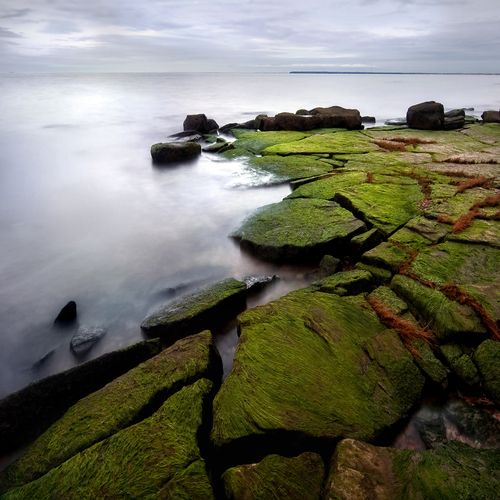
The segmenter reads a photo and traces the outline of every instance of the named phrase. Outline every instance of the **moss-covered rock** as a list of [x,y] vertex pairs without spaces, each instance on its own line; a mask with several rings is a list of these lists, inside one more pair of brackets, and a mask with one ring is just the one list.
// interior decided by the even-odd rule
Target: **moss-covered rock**
[[500,404],[500,343],[492,340],[486,340],[478,346],[474,354],[473,360],[482,378],[482,384],[485,390],[492,399],[498,404]]
[[378,267],[366,264],[362,262],[357,262],[353,268],[363,270],[370,272],[373,276],[378,284],[388,285],[392,279],[393,275],[391,271]]
[[420,216],[410,220],[406,225],[405,228],[419,235],[434,244],[441,243],[451,231],[451,226]]
[[313,442],[315,447],[331,445],[339,437],[350,436],[370,440],[401,419],[419,398],[424,380],[396,333],[384,327],[361,296],[351,300],[309,288],[291,293],[281,299],[245,312],[239,316],[240,337],[232,370],[214,401],[214,423],[212,431],[212,440],[223,460],[238,463],[238,455],[265,451],[269,446],[285,447],[291,443]]
[[350,239],[366,229],[365,224],[357,219],[348,211],[333,202],[319,200],[295,199],[265,206],[254,212],[232,236],[240,241],[242,248],[256,254],[260,257],[268,260],[317,263],[323,255],[344,256]]
[[363,292],[368,292],[372,290],[374,286],[374,279],[371,273],[365,270],[354,269],[354,270],[337,273],[333,275],[316,282],[314,286],[318,288],[320,292],[330,293],[334,293],[340,296],[349,295],[357,295]]
[[392,243],[409,250],[414,252],[418,252],[432,244],[430,240],[411,230],[405,226],[392,234],[388,240],[389,243]]
[[381,244],[374,248],[363,254],[361,262],[370,266],[377,267],[388,270],[393,274],[398,273],[400,266],[409,259],[409,254],[398,246],[395,245],[388,242],[382,242]]
[[448,238],[448,241],[453,241],[474,244],[481,244],[500,248],[500,221],[475,219],[470,227],[461,232],[455,234],[451,234]]
[[39,479],[11,491],[1,498],[8,500],[34,498],[41,500],[60,498],[77,500],[95,498],[190,498],[210,500],[214,497],[198,441],[198,435],[210,410],[212,382],[204,379],[184,388],[169,398],[155,414],[141,422],[119,432],[109,438],[74,456]]
[[390,286],[393,291],[407,302],[413,314],[429,323],[431,328],[438,338],[443,341],[456,340],[470,341],[477,337],[486,336],[486,331],[472,309],[451,300],[438,290],[429,288],[406,276],[395,275]]
[[165,399],[185,385],[190,384],[201,378],[211,379],[217,387],[222,377],[222,363],[209,331],[184,339],[155,357],[131,370],[99,390],[82,399],[72,407],[31,445],[25,453],[0,474],[0,491],[6,491],[38,478],[78,453],[98,442],[137,422],[158,408]]
[[447,380],[448,372],[443,364],[435,355],[427,343],[421,339],[417,339],[412,343],[419,355],[414,358],[416,363],[423,372],[432,381],[443,386],[447,386]]
[[423,213],[422,209],[418,205],[424,198],[419,186],[415,184],[408,185],[388,184],[376,184],[364,183],[356,186],[341,189],[333,199],[369,225],[379,229],[387,237],[404,225],[411,219]]
[[173,300],[156,312],[150,315],[141,323],[141,327],[149,336],[160,337],[165,341],[171,344],[177,340],[205,329],[212,329],[233,318],[245,308],[247,289],[246,284],[232,278],[228,278],[219,282],[206,285]]
[[472,386],[478,384],[479,380],[479,374],[474,364],[468,355],[463,353],[459,345],[455,344],[448,344],[440,346],[440,350],[442,355],[453,372],[468,385]]
[[376,228],[372,228],[372,229],[355,237],[351,239],[350,246],[351,250],[354,255],[360,255],[375,247],[381,243],[383,239],[382,233]]
[[320,456],[314,453],[307,452],[289,459],[278,455],[270,455],[264,458],[260,463],[243,465],[228,469],[222,476],[227,500],[287,499],[320,500],[322,496],[324,476],[324,464]]
[[255,154],[260,154],[266,148],[291,142],[299,141],[307,137],[307,134],[301,132],[291,131],[281,131],[277,132],[273,131],[268,131],[264,132],[258,131],[256,132],[249,132],[239,135],[238,139],[232,143],[235,149],[243,149]]
[[186,141],[187,142],[163,143],[158,143],[151,146],[151,154],[152,158],[155,163],[167,163],[183,161],[192,158],[201,154],[201,146],[199,143]]
[[458,498],[491,499],[497,498],[500,485],[500,452],[496,450],[477,450],[463,443],[455,442],[431,450],[420,452],[376,447],[369,444],[348,439],[340,442],[332,461],[325,491],[325,499],[348,500],[355,498],[378,498],[386,500],[399,499],[411,500],[424,499],[454,500]]
[[123,349],[111,352],[67,370],[32,383],[0,401],[0,455],[6,454],[39,436],[44,431],[80,399],[97,390],[134,367],[160,353],[162,348],[160,340],[150,340],[135,344]]

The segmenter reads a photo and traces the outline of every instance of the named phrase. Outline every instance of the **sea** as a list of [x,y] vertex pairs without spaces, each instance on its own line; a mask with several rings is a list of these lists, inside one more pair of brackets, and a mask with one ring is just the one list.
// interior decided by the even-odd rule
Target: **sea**
[[[196,73],[0,74],[0,399],[35,380],[144,339],[139,323],[151,312],[181,294],[206,283],[229,277],[240,279],[248,275],[278,275],[282,278],[271,291],[248,302],[250,308],[307,285],[309,268],[272,265],[246,255],[229,235],[258,207],[279,201],[292,191],[288,184],[257,188],[254,178],[248,176],[241,161],[223,161],[214,153],[204,153],[197,160],[171,167],[158,167],[151,162],[150,145],[168,140],[171,134],[182,131],[185,115],[203,113],[219,123],[245,122],[264,112],[271,116],[279,112],[336,105],[359,110],[362,115],[374,116],[380,126],[389,118],[404,117],[409,106],[431,99],[443,103],[445,109],[474,108],[467,113],[479,117],[483,111],[500,109],[500,75],[496,75]],[[108,332],[83,358],[74,356],[69,342],[79,326],[102,327]],[[234,323],[214,334],[228,374],[237,342]],[[72,299],[77,305],[77,321],[65,329],[55,326],[54,320],[63,306]]]

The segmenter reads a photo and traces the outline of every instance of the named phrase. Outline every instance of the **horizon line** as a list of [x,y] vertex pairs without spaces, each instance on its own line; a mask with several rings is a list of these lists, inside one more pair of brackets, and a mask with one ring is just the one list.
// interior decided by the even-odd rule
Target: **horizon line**
[[394,75],[484,75],[499,76],[500,73],[474,72],[380,72],[358,71],[312,71],[305,70],[301,71],[290,71],[289,74],[371,74]]

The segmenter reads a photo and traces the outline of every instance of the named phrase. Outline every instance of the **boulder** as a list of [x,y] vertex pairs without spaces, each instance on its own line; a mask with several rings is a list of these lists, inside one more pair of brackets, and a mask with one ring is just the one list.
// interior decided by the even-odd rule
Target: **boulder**
[[53,323],[67,323],[72,321],[76,319],[77,313],[77,307],[75,301],[70,301],[63,307]]
[[260,293],[263,289],[272,284],[280,280],[279,275],[265,275],[255,276],[251,275],[243,278],[242,281],[247,285],[247,289],[249,294],[256,294]]
[[336,203],[322,200],[306,199],[291,199],[262,207],[249,216],[238,230],[231,235],[240,242],[242,248],[266,260],[290,262],[306,262],[312,264],[317,264],[325,254],[340,256],[345,254],[350,238],[366,230],[364,223],[358,220],[349,212]]
[[498,111],[485,111],[481,116],[482,120],[486,123],[499,123],[500,121],[500,112]]
[[338,106],[330,106],[332,107],[324,108],[320,107],[310,110],[310,115],[315,116],[320,115],[323,121],[321,127],[328,128],[345,128],[349,130],[358,130],[363,128],[361,116],[357,109],[348,109]]
[[342,269],[342,265],[341,260],[330,255],[325,255],[320,262],[318,269],[312,272],[308,276],[308,278],[315,281],[320,280],[327,277],[332,275]]
[[339,443],[332,461],[325,489],[325,499],[347,500],[371,498],[384,500],[415,499],[431,499],[454,500],[458,498],[491,499],[497,498],[500,485],[500,454],[495,450],[477,450],[463,443],[455,442],[426,451],[412,451],[378,447],[350,439],[347,439]]
[[324,466],[322,458],[315,453],[307,452],[296,457],[288,458],[277,455],[269,455],[260,462],[255,464],[242,465],[228,469],[223,475],[222,479],[227,500],[289,499],[314,500],[322,500],[324,473]]
[[408,110],[406,115],[407,123],[410,128],[425,130],[442,130],[443,128],[445,119],[444,114],[444,109],[443,105],[434,101],[426,102],[411,106]]
[[159,498],[213,500],[214,496],[209,480],[205,462],[201,454],[199,440],[210,416],[213,382],[201,379],[170,397],[152,416],[118,432],[82,452],[78,453],[37,480],[10,491],[2,497],[7,500],[28,499],[63,498],[69,500],[79,500],[85,498],[142,498],[151,500]]
[[445,113],[444,118],[444,127],[443,125],[444,130],[453,130],[463,128],[465,124],[465,111],[462,109],[456,109]]
[[86,353],[104,336],[107,330],[103,328],[99,327],[89,327],[83,326],[78,328],[77,332],[75,334],[71,339],[70,346],[73,352],[78,356],[84,355]]
[[108,383],[161,352],[162,346],[158,339],[137,343],[126,348],[108,353],[70,369],[42,379],[32,383],[0,401],[0,455],[8,453],[36,438],[66,412],[73,405],[80,399],[102,388]]
[[217,130],[219,125],[213,120],[208,120],[205,114],[196,114],[192,115],[187,115],[187,116],[183,123],[183,131],[193,130],[198,132],[202,134],[206,134],[211,133],[214,129]]
[[362,123],[376,124],[376,118],[371,116],[362,116],[361,119]]
[[165,342],[169,343],[197,332],[205,328],[214,329],[233,318],[246,307],[247,285],[232,278],[224,280],[201,287],[172,301],[154,313],[145,318],[141,325],[142,330],[149,336],[161,337]]
[[371,441],[401,419],[419,399],[424,383],[424,379],[396,333],[385,328],[361,297],[345,297],[319,292],[311,287],[290,293],[284,297],[241,314],[238,318],[239,339],[232,370],[214,401],[214,420],[211,437],[221,463],[245,463],[272,451],[286,455],[294,450],[326,451],[341,437],[353,437]]
[[214,119],[208,119],[207,122],[209,130],[209,134],[217,133],[219,127],[217,123]]
[[164,163],[176,162],[192,158],[201,154],[201,145],[195,142],[188,142],[157,143],[151,146],[151,155],[154,162],[159,164]]
[[448,344],[440,346],[440,351],[443,357],[450,368],[466,385],[473,386],[479,384],[479,374],[474,364],[468,355],[464,353],[459,345],[455,344]]
[[222,363],[210,333],[206,331],[182,340],[166,350],[111,382],[101,389],[80,400],[31,445],[24,454],[0,473],[0,493],[25,484],[40,477],[82,451],[139,421],[156,410],[168,398],[182,387],[202,378],[212,379],[215,389],[219,386],[222,375]]

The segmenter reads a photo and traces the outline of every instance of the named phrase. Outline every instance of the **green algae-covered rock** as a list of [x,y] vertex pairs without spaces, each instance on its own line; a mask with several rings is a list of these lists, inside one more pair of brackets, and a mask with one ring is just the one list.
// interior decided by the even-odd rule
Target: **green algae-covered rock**
[[455,344],[440,345],[440,350],[444,358],[454,373],[468,385],[472,386],[477,384],[479,381],[479,377],[478,372],[474,364],[468,355],[463,353],[461,347]]
[[203,377],[212,380],[217,387],[222,377],[222,364],[210,332],[207,331],[184,339],[150,360],[136,367],[99,390],[82,399],[72,407],[55,423],[33,443],[23,455],[0,473],[0,491],[5,491],[33,480],[45,474],[79,452],[133,424],[158,407],[164,400],[183,386]]
[[500,450],[478,450],[459,442],[453,442],[435,449],[420,452],[376,447],[367,443],[346,439],[339,444],[334,455],[326,485],[324,498],[330,500],[374,499],[387,500],[407,500],[434,499],[439,500],[474,499],[497,499],[500,485]]
[[372,227],[372,229],[355,237],[351,239],[350,247],[353,254],[360,255],[375,247],[381,243],[383,239],[383,236],[378,229]]
[[158,143],[151,146],[151,154],[152,158],[155,163],[168,163],[181,161],[192,158],[201,154],[201,146],[199,143],[186,141],[187,142],[163,143]]
[[400,248],[400,247],[388,242],[382,242],[381,244],[363,254],[361,261],[363,263],[370,266],[377,267],[388,270],[393,274],[398,273],[400,266],[409,259],[409,254]]
[[351,211],[370,226],[377,228],[387,237],[404,225],[411,219],[419,215],[423,212],[418,205],[424,198],[419,186],[415,184],[406,185],[394,184],[376,184],[365,183],[342,189],[335,195],[334,200],[344,207]]
[[227,500],[255,500],[262,499],[275,500],[284,499],[321,500],[324,480],[324,466],[322,458],[315,453],[307,452],[289,459],[278,455],[270,455],[264,458],[260,463],[243,465],[228,469],[222,476]]
[[350,239],[366,229],[364,223],[355,218],[351,213],[333,202],[321,200],[297,199],[295,200],[283,200],[282,202],[265,206],[254,212],[232,236],[240,241],[242,248],[256,254],[263,259],[278,261],[288,261],[316,263],[326,254],[341,256],[345,253]]
[[448,372],[443,364],[434,354],[427,343],[421,339],[416,339],[412,344],[418,353],[418,356],[415,356],[415,362],[419,367],[429,378],[429,379],[438,384],[445,386],[447,385],[447,380]]
[[268,446],[275,439],[282,439],[281,445],[295,439],[321,439],[322,444],[328,444],[341,437],[349,436],[370,440],[402,418],[419,398],[424,379],[396,333],[385,328],[361,297],[353,301],[333,294],[326,294],[310,288],[290,293],[281,299],[245,312],[239,316],[240,339],[237,347],[232,371],[225,381],[214,402],[214,422],[211,439],[221,455],[240,454],[244,457],[249,443],[252,449]]
[[475,244],[480,244],[492,246],[500,249],[500,221],[475,219],[470,227],[459,233],[452,234],[448,237],[448,241],[452,241]]
[[80,399],[97,390],[139,364],[155,356],[161,352],[161,342],[155,339],[137,343],[126,348],[111,352],[67,370],[32,383],[0,401],[0,455],[6,454],[11,451],[36,438],[61,416],[66,410]]
[[160,336],[165,341],[171,343],[178,339],[208,328],[213,328],[233,318],[245,308],[246,296],[246,284],[231,277],[222,281],[204,286],[173,300],[156,312],[150,315],[142,322],[141,327],[149,336]]
[[60,498],[71,500],[106,498],[168,498],[205,499],[210,500],[214,498],[203,459],[200,453],[198,435],[206,417],[210,414],[211,395],[213,388],[212,382],[202,379],[171,396],[155,414],[74,456],[39,479],[11,491],[1,498],[8,500],[31,498],[41,500]]
[[353,268],[363,270],[370,272],[373,276],[378,284],[388,285],[391,280],[393,275],[391,271],[378,267],[366,264],[362,262],[357,262]]
[[392,234],[388,240],[388,242],[404,248],[410,251],[418,252],[432,244],[428,239],[418,233],[411,230],[405,226]]
[[265,149],[272,146],[292,142],[299,141],[308,136],[305,133],[293,131],[281,131],[277,132],[273,131],[259,131],[255,132],[250,132],[240,135],[237,140],[232,143],[235,148],[239,148],[247,150],[254,154],[260,154]]
[[337,273],[333,275],[316,282],[314,286],[318,288],[321,292],[330,293],[334,293],[340,296],[347,295],[357,295],[363,292],[370,292],[374,286],[374,280],[372,275],[368,271],[355,269],[354,270]]
[[438,338],[443,341],[454,340],[471,340],[478,336],[484,336],[486,331],[472,309],[451,300],[438,290],[429,288],[406,276],[396,275],[391,282],[391,289],[408,303],[411,311],[417,316],[422,317],[429,325]]
[[366,153],[372,151],[378,151],[379,149],[369,138],[358,132],[338,132],[331,134],[314,134],[304,139],[293,142],[285,142],[268,147],[262,151],[262,155],[277,155],[304,154],[318,154],[325,153],[329,154]]
[[492,340],[486,340],[478,346],[474,354],[473,360],[481,376],[483,387],[490,397],[498,404],[500,404],[500,343]]

